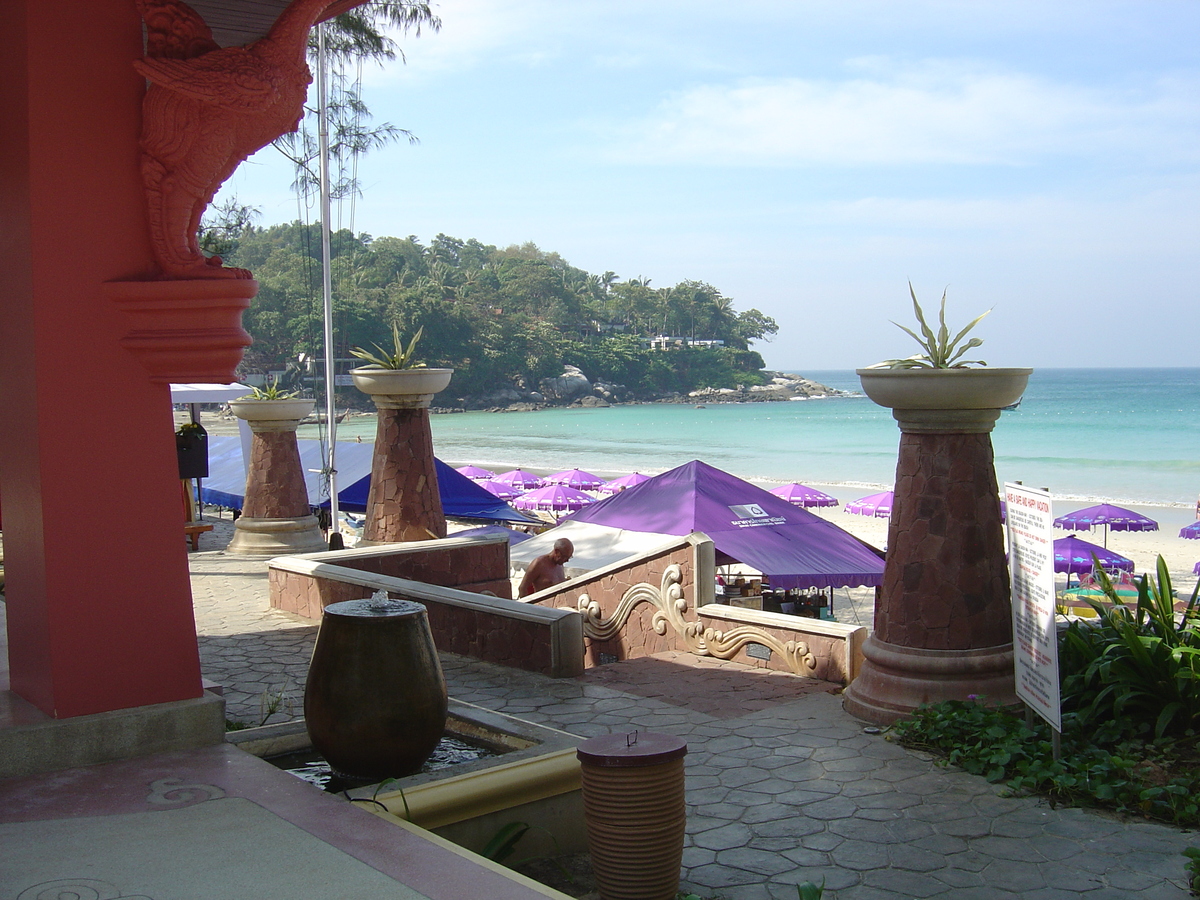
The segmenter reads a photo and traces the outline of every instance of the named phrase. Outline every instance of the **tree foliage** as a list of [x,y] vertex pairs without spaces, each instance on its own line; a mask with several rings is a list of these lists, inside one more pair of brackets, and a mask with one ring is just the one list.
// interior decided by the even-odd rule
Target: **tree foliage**
[[[440,234],[426,245],[415,236],[378,238],[341,229],[332,235],[336,356],[347,358],[351,347],[388,343],[394,322],[403,335],[424,328],[420,354],[430,364],[456,367],[455,383],[459,396],[479,396],[507,384],[535,388],[539,379],[560,375],[564,364],[578,365],[591,379],[625,385],[636,395],[761,383],[762,358],[749,344],[776,334],[776,322],[757,310],[735,311],[732,300],[710,285],[695,280],[657,289],[642,277],[622,281],[611,271],[595,276],[530,243],[502,248]],[[256,228],[238,208],[219,230],[226,261],[253,270],[261,288],[244,322],[256,342],[246,354],[247,367],[277,371],[302,354],[322,356],[319,288],[321,277],[319,225],[296,222]],[[723,346],[650,350],[648,339],[661,334],[699,341],[722,341]]]

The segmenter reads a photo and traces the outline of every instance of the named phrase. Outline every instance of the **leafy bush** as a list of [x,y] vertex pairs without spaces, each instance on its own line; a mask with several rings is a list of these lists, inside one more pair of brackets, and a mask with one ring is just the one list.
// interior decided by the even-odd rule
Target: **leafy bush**
[[1077,717],[1064,716],[1061,760],[1054,760],[1050,727],[1039,719],[1032,727],[1011,710],[987,704],[980,699],[920,706],[911,717],[895,724],[889,736],[906,745],[943,754],[946,762],[995,782],[1007,782],[1012,790],[1042,793],[1055,802],[1105,806],[1126,812],[1137,813],[1183,826],[1200,825],[1200,783],[1195,734],[1186,733],[1178,739],[1124,740],[1109,747],[1099,747]]
[[1096,741],[1102,745],[1125,738],[1152,735],[1156,738],[1181,735],[1200,730],[1200,619],[1197,601],[1200,584],[1193,591],[1185,612],[1179,617],[1173,608],[1174,594],[1165,561],[1159,556],[1155,582],[1144,576],[1139,583],[1137,605],[1132,609],[1122,603],[1107,576],[1100,570],[1099,579],[1109,603],[1091,603],[1099,615],[1096,623],[1073,622],[1060,641],[1061,694],[1064,714],[1072,715],[1078,728],[1094,730]]

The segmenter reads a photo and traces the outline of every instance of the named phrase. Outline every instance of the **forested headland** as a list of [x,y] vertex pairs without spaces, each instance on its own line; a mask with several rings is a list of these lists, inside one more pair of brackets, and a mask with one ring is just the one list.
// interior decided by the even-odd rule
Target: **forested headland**
[[[352,347],[390,346],[393,321],[405,336],[424,329],[417,356],[429,365],[455,367],[454,382],[440,402],[477,407],[514,392],[532,392],[573,365],[617,400],[644,400],[706,388],[747,388],[772,381],[752,343],[776,334],[776,322],[756,309],[739,311],[715,286],[691,279],[672,286],[652,286],[650,278],[590,273],[531,243],[502,248],[440,234],[425,245],[416,236],[374,238],[342,229],[333,234],[332,280],[336,358],[347,359]],[[243,368],[247,373],[279,372],[300,359],[322,358],[320,227],[299,222],[262,227],[247,225],[208,229],[203,244],[230,264],[251,269],[261,287],[243,321],[256,342],[247,352]],[[651,346],[651,340],[663,335],[686,340],[669,342],[667,349]]]

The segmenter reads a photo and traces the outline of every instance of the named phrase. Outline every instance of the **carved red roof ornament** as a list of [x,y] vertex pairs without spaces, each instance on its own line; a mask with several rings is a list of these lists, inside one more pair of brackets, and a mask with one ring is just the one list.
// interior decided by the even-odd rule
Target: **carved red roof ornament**
[[203,255],[197,238],[202,214],[218,190],[243,160],[281,135],[298,129],[311,75],[306,63],[308,33],[316,22],[355,7],[363,0],[294,0],[279,17],[267,35],[244,47],[219,48],[203,18],[181,0],[136,0],[147,29],[147,53],[133,65],[150,82],[143,103],[141,171],[147,197],[152,248],[164,279],[251,278],[248,270],[223,266],[222,259]]

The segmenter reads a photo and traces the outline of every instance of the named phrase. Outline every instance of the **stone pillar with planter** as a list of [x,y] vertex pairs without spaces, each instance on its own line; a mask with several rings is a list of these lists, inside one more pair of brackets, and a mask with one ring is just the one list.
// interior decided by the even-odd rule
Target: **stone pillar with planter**
[[843,694],[846,711],[867,720],[888,725],[923,703],[985,695],[996,703],[1015,703],[1009,584],[990,434],[1003,408],[1019,401],[1032,369],[870,369],[857,370],[865,392],[877,404],[890,408],[902,431],[883,585],[875,613],[875,631],[865,641],[863,670]]
[[361,545],[444,538],[447,532],[438,486],[429,418],[429,407],[434,396],[449,385],[454,369],[446,368],[418,368],[398,369],[359,367],[350,371],[357,388],[370,395],[379,412],[366,517]]
[[288,398],[284,399],[241,399],[230,402],[230,406],[235,415],[247,422],[253,434],[242,513],[235,523],[235,533],[226,551],[235,554],[272,556],[326,550],[327,546],[316,517],[312,515],[296,438],[296,430],[301,420],[314,410],[315,401],[311,399]]

